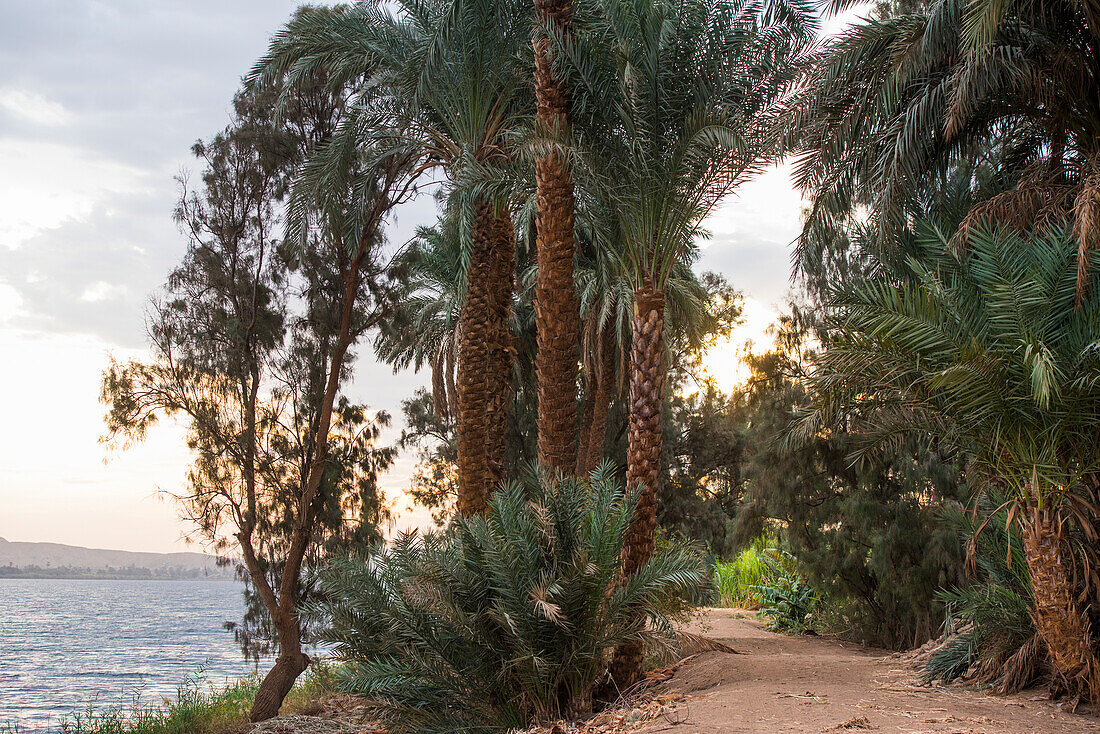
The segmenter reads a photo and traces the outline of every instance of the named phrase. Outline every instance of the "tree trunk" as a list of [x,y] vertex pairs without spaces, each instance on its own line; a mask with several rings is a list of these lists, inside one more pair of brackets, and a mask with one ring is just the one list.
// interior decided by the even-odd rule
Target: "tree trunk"
[[601,462],[606,436],[607,419],[612,397],[615,355],[614,338],[609,331],[604,336],[599,348],[598,367],[595,378],[595,390],[589,397],[587,428],[582,435],[583,439],[578,457],[578,476],[587,476],[597,468]]
[[1021,517],[1023,541],[1032,587],[1034,623],[1039,636],[1047,647],[1053,669],[1070,694],[1090,702],[1100,701],[1100,669],[1092,643],[1093,639],[1088,618],[1078,606],[1073,570],[1073,560],[1068,554],[1060,523],[1038,508],[1028,507]]
[[294,629],[292,633],[280,630],[280,652],[275,664],[263,679],[255,697],[249,716],[250,722],[260,722],[277,716],[283,701],[289,693],[299,675],[309,667],[310,658],[302,652],[296,618],[293,622]]
[[[647,285],[635,290],[629,384],[629,425],[627,465],[627,491],[639,491],[634,517],[623,550],[624,574],[628,577],[648,561],[653,552],[656,521],[656,502],[662,450],[662,434],[661,419],[665,376],[664,353],[664,293]],[[641,678],[644,651],[639,643],[630,643],[616,649],[611,668],[612,676],[620,691]],[[640,625],[646,622],[640,618],[636,623]]]
[[[577,441],[578,310],[574,290],[574,194],[570,171],[563,156],[552,154],[538,158],[535,165],[537,192],[536,232],[537,270],[535,313],[537,336],[536,370],[538,395],[538,461],[547,470],[571,473],[576,469]],[[536,108],[538,122],[548,131],[560,131],[568,125],[568,91],[552,69],[547,41],[536,39],[534,43]],[[548,18],[567,33],[572,14],[572,0],[535,0],[535,9],[540,18]]]
[[465,294],[459,318],[457,381],[457,439],[458,487],[457,512],[464,515],[483,514],[487,509],[492,479],[489,464],[491,390],[497,388],[490,381],[496,359],[494,344],[500,338],[494,325],[497,320],[497,305],[492,293],[494,282],[494,231],[498,226],[492,204],[482,201],[476,208]]
[[492,279],[490,296],[494,305],[490,327],[493,334],[490,342],[492,351],[489,377],[488,453],[491,488],[504,478],[505,446],[509,410],[513,400],[512,371],[515,351],[510,325],[515,284],[515,253],[514,230],[510,215],[505,211],[495,213],[491,237]]

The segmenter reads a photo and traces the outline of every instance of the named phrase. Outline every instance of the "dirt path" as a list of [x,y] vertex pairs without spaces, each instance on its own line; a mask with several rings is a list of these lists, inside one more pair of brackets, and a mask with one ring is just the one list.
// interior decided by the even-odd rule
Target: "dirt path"
[[645,725],[639,732],[676,734],[753,732],[770,734],[838,732],[880,732],[976,734],[1058,734],[1072,732],[1100,732],[1100,718],[1063,711],[1056,703],[1036,699],[1043,691],[1032,691],[1008,698],[957,689],[933,689],[921,686],[918,675],[896,656],[827,638],[793,637],[767,632],[753,614],[727,609],[706,610],[691,630],[732,645],[740,654],[710,652],[697,655],[653,691],[656,695],[678,693],[690,696],[675,711]]

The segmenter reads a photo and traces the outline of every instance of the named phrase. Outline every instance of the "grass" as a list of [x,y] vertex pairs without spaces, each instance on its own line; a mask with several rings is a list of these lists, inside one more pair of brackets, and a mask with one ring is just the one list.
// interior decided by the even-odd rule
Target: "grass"
[[[130,702],[102,708],[90,706],[85,712],[64,718],[49,730],[58,734],[228,734],[246,731],[248,713],[261,680],[258,676],[249,676],[220,687],[206,680],[201,672],[179,686],[174,700],[166,697],[159,703],[144,702],[138,694]],[[330,678],[325,667],[312,668],[301,678],[285,701],[281,713],[291,713],[301,710],[330,690]],[[0,727],[1,734],[20,734],[20,727],[10,724]]]
[[770,568],[766,556],[774,541],[767,536],[762,535],[754,541],[752,545],[744,549],[733,560],[717,562],[714,571],[714,582],[719,600],[719,606],[752,609],[759,608],[761,601],[755,587],[766,585]]

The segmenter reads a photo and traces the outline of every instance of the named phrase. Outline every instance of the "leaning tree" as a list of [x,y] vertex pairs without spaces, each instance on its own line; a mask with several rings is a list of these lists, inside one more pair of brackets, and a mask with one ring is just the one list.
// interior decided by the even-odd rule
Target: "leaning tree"
[[[181,504],[204,540],[217,544],[232,538],[231,550],[239,552],[253,590],[263,604],[277,639],[278,657],[259,687],[250,715],[254,721],[273,717],[310,658],[302,650],[302,629],[298,614],[303,567],[317,547],[335,491],[337,505],[358,491],[362,472],[377,474],[390,460],[362,443],[364,415],[341,396],[355,343],[387,313],[393,289],[385,258],[382,228],[387,215],[410,193],[408,159],[380,148],[346,147],[333,137],[345,110],[343,97],[302,77],[291,90],[284,87],[283,124],[275,125],[272,106],[256,115],[255,100],[271,99],[272,88],[255,86],[239,96],[236,125],[195,150],[206,161],[201,192],[183,195],[176,216],[190,240],[183,264],[170,275],[163,297],[155,300],[148,320],[153,359],[112,365],[102,380],[109,437],[139,439],[160,416],[173,415],[184,419],[196,457]],[[319,145],[338,147],[355,163],[339,168],[326,187],[286,186],[291,171]],[[279,214],[285,208],[289,220],[284,238]]]

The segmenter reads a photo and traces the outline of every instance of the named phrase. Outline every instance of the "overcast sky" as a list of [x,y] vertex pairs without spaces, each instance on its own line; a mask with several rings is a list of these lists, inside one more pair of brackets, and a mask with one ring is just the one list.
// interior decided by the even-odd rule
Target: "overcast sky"
[[[183,548],[175,509],[156,495],[181,487],[189,459],[179,427],[160,426],[143,445],[109,456],[101,443],[103,406],[98,403],[99,378],[110,354],[122,358],[144,355],[143,312],[145,301],[183,254],[185,242],[170,218],[177,193],[174,177],[191,168],[189,145],[225,127],[239,80],[298,3],[269,0],[195,0],[186,3],[151,0],[0,0],[0,416],[0,535],[10,540],[45,541],[134,550],[167,551]],[[788,245],[797,231],[801,202],[782,167],[749,184],[714,217],[699,269],[719,271],[747,295],[750,321],[737,339],[758,335],[782,304],[788,289]],[[427,380],[410,373],[395,376],[364,350],[358,363],[353,397],[399,417],[399,402]],[[417,523],[422,514],[406,512],[401,492],[413,465],[406,455],[383,481],[405,524]],[[433,217],[434,205],[426,198],[403,212],[389,236],[396,241]]]

